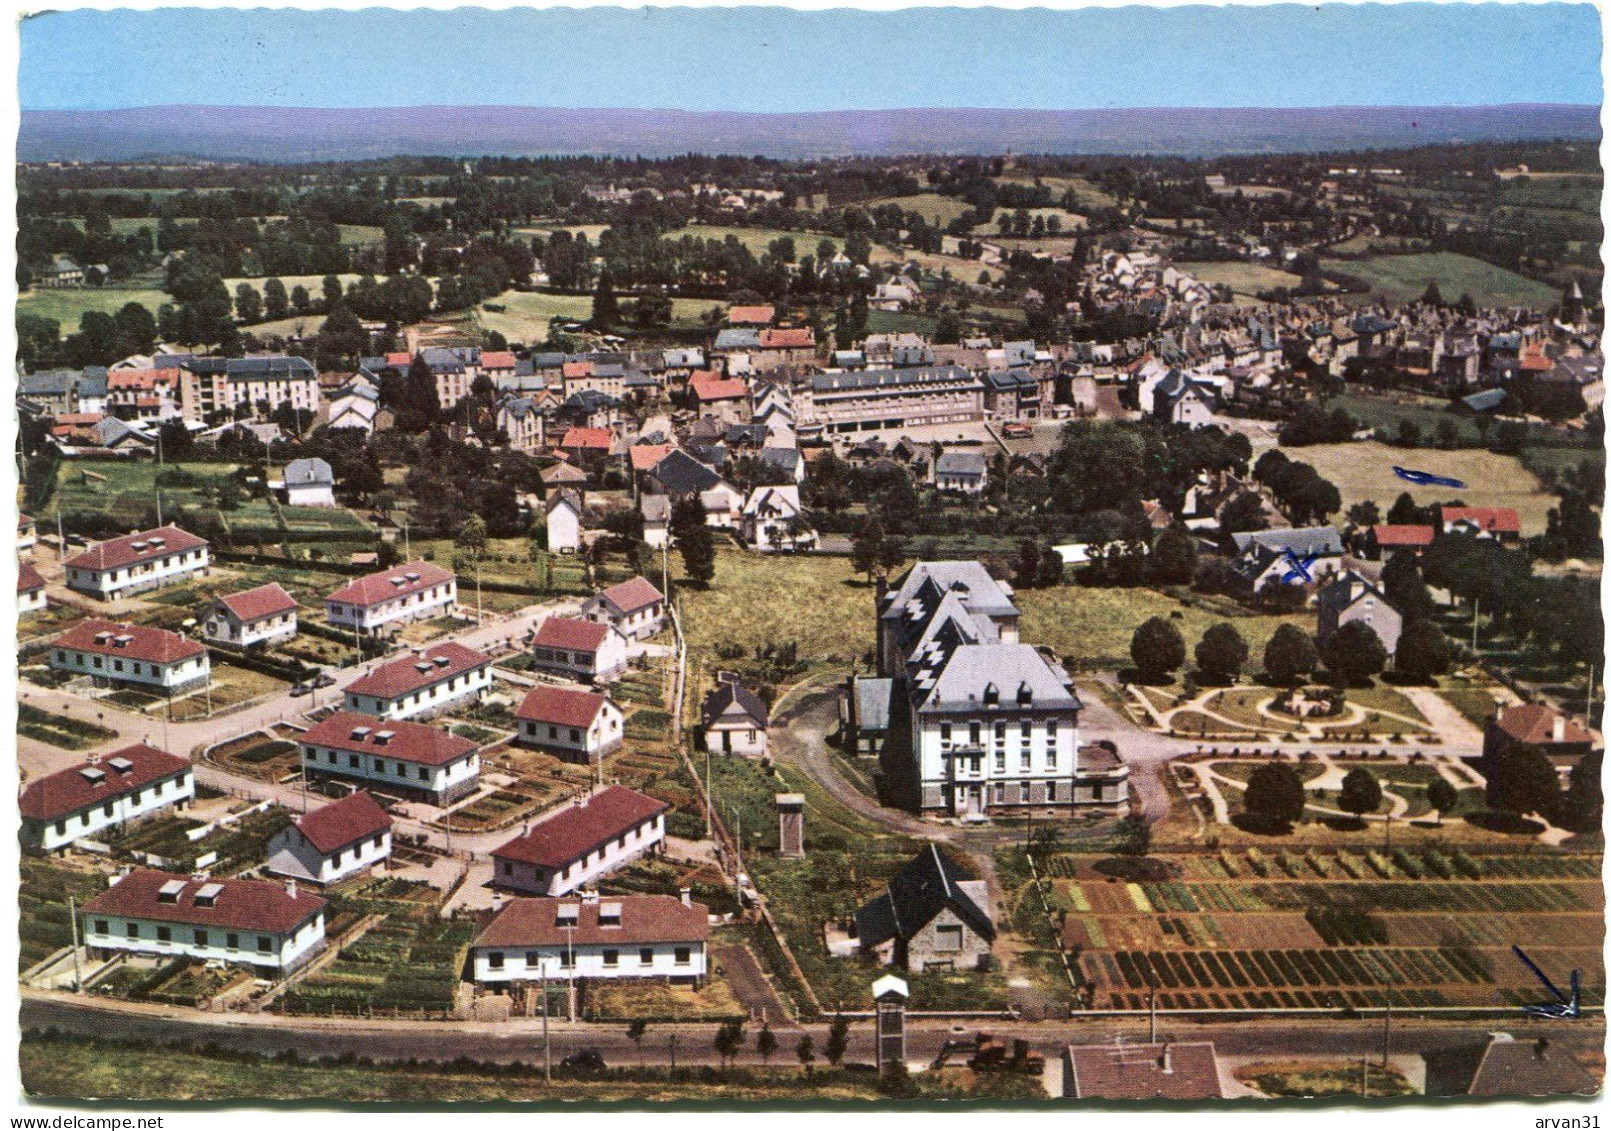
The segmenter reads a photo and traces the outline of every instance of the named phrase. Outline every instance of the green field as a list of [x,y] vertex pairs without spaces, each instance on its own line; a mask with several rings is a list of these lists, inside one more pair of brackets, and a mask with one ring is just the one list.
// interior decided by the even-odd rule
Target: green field
[[711,240],[725,241],[728,236],[734,236],[758,258],[766,251],[771,241],[781,238],[790,238],[794,240],[796,256],[815,255],[818,243],[825,238],[832,239],[837,249],[843,247],[843,241],[819,232],[786,231],[781,229],[707,225],[695,224],[666,234],[665,239],[675,241],[686,235]]
[[921,214],[929,225],[944,228],[953,220],[961,217],[971,211],[972,206],[958,197],[952,197],[930,192],[909,196],[883,198],[866,202],[863,207],[869,211],[881,206],[893,204],[908,212]]
[[44,289],[36,287],[22,294],[17,301],[17,314],[24,313],[57,320],[64,335],[77,332],[81,315],[88,310],[114,314],[128,302],[138,302],[155,314],[162,303],[172,301],[164,291],[146,288],[111,288]]
[[361,246],[372,246],[384,244],[384,229],[378,226],[368,225],[351,225],[343,224],[338,226],[340,231],[340,239],[343,244]]
[[1473,258],[1450,252],[1436,252],[1410,255],[1375,256],[1360,260],[1322,260],[1323,266],[1365,279],[1376,293],[1398,303],[1419,299],[1431,282],[1436,282],[1445,301],[1453,301],[1463,294],[1470,294],[1478,306],[1521,306],[1548,307],[1560,297],[1555,288]]
[[[473,311],[474,321],[481,330],[498,332],[511,342],[533,345],[548,340],[550,320],[556,316],[585,323],[591,316],[592,298],[588,295],[573,295],[511,291],[485,301],[491,305],[505,307],[500,311],[487,311],[484,304]],[[699,317],[714,306],[725,308],[726,304],[714,299],[673,298],[672,303],[674,321],[697,325]]]
[[[282,275],[278,277],[285,286],[288,295],[296,286],[300,285],[306,288],[312,300],[316,302],[323,300],[323,275]],[[232,277],[224,280],[227,291],[233,301],[237,285],[243,282],[250,283],[258,288],[260,293],[267,276],[254,276],[252,277]],[[338,276],[343,288],[363,277],[359,273],[343,273]],[[377,281],[384,281],[385,276],[376,276]]]
[[1209,285],[1229,285],[1235,295],[1253,298],[1260,291],[1268,291],[1278,287],[1295,288],[1301,281],[1300,276],[1259,264],[1239,261],[1179,263],[1177,267]]

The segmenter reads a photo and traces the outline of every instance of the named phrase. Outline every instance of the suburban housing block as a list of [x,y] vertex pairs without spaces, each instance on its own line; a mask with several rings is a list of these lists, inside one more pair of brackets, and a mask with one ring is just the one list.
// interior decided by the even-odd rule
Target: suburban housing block
[[473,980],[489,984],[568,978],[666,978],[699,983],[707,972],[708,909],[703,905],[664,895],[628,895],[597,899],[514,898],[493,916],[471,945]]
[[532,894],[561,896],[652,850],[664,841],[666,803],[617,784],[560,810],[493,851],[495,886]]
[[580,689],[539,685],[528,692],[517,711],[517,742],[553,752],[568,761],[593,764],[621,747],[623,739],[623,713],[620,707],[606,695]]
[[92,754],[86,761],[30,782],[19,798],[24,847],[50,852],[112,826],[119,825],[171,806],[182,807],[194,797],[194,780],[190,761],[150,746],[137,743],[104,756]]
[[368,868],[390,856],[392,819],[367,791],[360,791],[307,813],[274,835],[267,844],[268,869],[274,873],[323,884],[334,882]]
[[120,623],[100,618],[85,619],[52,642],[50,667],[74,675],[89,675],[98,686],[121,685],[155,688],[169,693],[206,683],[210,675],[210,657],[203,644],[170,631],[142,625]]
[[209,545],[206,540],[170,525],[102,542],[66,561],[66,579],[69,588],[108,600],[177,583],[207,571],[209,564]]
[[608,624],[551,615],[539,627],[533,639],[533,665],[536,669],[579,680],[603,682],[615,679],[626,669],[628,660],[626,639]]
[[217,597],[208,606],[202,617],[203,633],[209,641],[242,649],[258,644],[294,637],[297,632],[297,601],[277,583],[270,583],[253,589]]
[[664,623],[664,595],[646,578],[639,576],[600,591],[583,605],[582,616],[587,620],[609,625],[629,641],[643,640],[661,631]]
[[383,723],[370,716],[339,710],[301,735],[301,765],[310,776],[357,781],[382,793],[422,800],[441,805],[474,791],[480,767],[476,744],[429,725],[402,721]]
[[447,642],[422,649],[409,656],[381,665],[344,688],[346,710],[364,712],[384,719],[402,719],[433,712],[466,699],[479,699],[491,685],[491,658],[454,642]]
[[333,592],[326,599],[327,620],[332,627],[348,629],[363,635],[374,635],[393,631],[405,624],[446,614],[457,604],[456,575],[431,563],[416,561],[361,577]]

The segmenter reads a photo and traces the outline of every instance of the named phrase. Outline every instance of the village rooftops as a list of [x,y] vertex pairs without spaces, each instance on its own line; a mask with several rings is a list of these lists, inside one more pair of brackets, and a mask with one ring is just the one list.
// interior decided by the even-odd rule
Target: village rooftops
[[44,589],[46,585],[46,581],[31,562],[24,561],[19,563],[17,589],[19,593],[32,593]]
[[483,370],[502,369],[514,369],[516,365],[516,358],[513,352],[507,351],[485,351],[480,356],[480,365]]
[[558,869],[586,856],[666,811],[667,803],[615,784],[579,804],[569,805],[493,851],[496,857]]
[[993,941],[997,932],[989,916],[964,886],[977,884],[977,879],[937,846],[931,842],[908,862],[889,883],[887,891],[864,906],[855,913],[860,944],[864,947],[875,946],[891,938],[910,937],[930,922],[945,908],[949,908],[983,939]]
[[595,653],[602,644],[610,630],[610,626],[602,623],[559,616],[550,616],[540,625],[533,642],[534,646]]
[[652,473],[672,495],[684,495],[706,491],[717,485],[722,480],[715,470],[680,449],[671,452],[654,466]]
[[528,692],[516,712],[516,719],[553,724],[559,726],[584,729],[590,726],[610,699],[605,695],[580,689],[557,687],[540,683]]
[[731,326],[767,326],[773,321],[775,314],[775,307],[771,305],[751,305],[749,306],[734,306],[729,309],[727,319]]
[[232,594],[221,595],[216,599],[239,620],[247,623],[278,614],[295,611],[298,607],[294,598],[276,582]]
[[383,833],[392,827],[392,819],[367,791],[359,790],[344,798],[304,814],[296,822],[296,827],[316,850],[324,855],[329,855],[357,842]]
[[635,444],[629,448],[629,458],[633,472],[650,472],[662,460],[674,450],[674,446],[667,444]]
[[19,802],[21,817],[45,822],[54,821],[98,803],[142,789],[149,784],[188,770],[191,764],[188,760],[144,744],[136,744],[91,759],[35,780],[24,789]]
[[332,593],[325,599],[329,602],[342,603],[363,607],[379,604],[454,580],[456,575],[450,571],[428,562],[419,560],[361,577]]
[[1333,526],[1269,530],[1232,534],[1238,553],[1245,553],[1254,548],[1264,548],[1279,553],[1289,550],[1300,558],[1340,555],[1344,552],[1340,532]]
[[326,900],[304,890],[292,895],[291,886],[277,881],[191,877],[143,868],[129,874],[82,906],[85,916],[106,915],[131,919],[263,931],[283,935],[291,934],[328,906]]
[[104,571],[124,568],[142,561],[159,559],[173,553],[208,548],[207,541],[177,527],[168,525],[162,527],[107,540],[68,560],[65,564],[70,569]]
[[632,944],[702,942],[709,937],[708,908],[698,903],[685,904],[673,896],[632,894],[586,901],[550,898],[514,898],[492,917],[472,944],[475,948],[500,947],[520,948],[547,945]]
[[985,706],[994,710],[1080,710],[1083,706],[1066,675],[1052,666],[1035,647],[1027,644],[969,643],[955,645],[936,672],[916,663],[913,679],[925,713],[975,713]]
[[451,641],[430,646],[417,653],[381,665],[344,688],[348,694],[373,696],[378,699],[396,699],[445,680],[490,664],[490,657],[455,642]]
[[1434,528],[1430,525],[1404,524],[1381,524],[1371,528],[1378,545],[1382,547],[1424,547],[1430,545],[1434,536]]
[[1157,1044],[1113,1044],[1070,1046],[1067,1051],[1073,1097],[1129,1100],[1194,1100],[1224,1097],[1213,1042],[1178,1042]]
[[650,582],[642,576],[635,577],[600,591],[599,597],[622,615],[628,615],[664,601],[664,595]]
[[814,348],[816,343],[813,331],[807,328],[796,328],[763,329],[760,334],[760,347],[764,349],[807,349]]
[[1530,745],[1568,744],[1573,745],[1593,743],[1593,735],[1575,720],[1542,703],[1524,703],[1501,708],[1495,718],[1496,725],[1515,741]]
[[963,368],[952,365],[876,370],[830,374],[820,374],[811,378],[811,391],[817,395],[943,383],[957,383],[969,389],[983,389],[983,382]]
[[697,399],[703,402],[742,399],[748,394],[748,387],[741,378],[724,378],[714,373],[702,371],[693,374],[689,382],[689,387]]
[[1469,525],[1481,530],[1503,534],[1519,533],[1521,528],[1518,511],[1507,507],[1463,507],[1443,506],[1441,510],[1441,518],[1445,532],[1458,525]]
[[170,631],[142,625],[116,622],[102,618],[87,618],[53,641],[54,648],[163,664],[171,664],[206,653],[206,648],[199,642]]
[[306,731],[299,738],[300,743],[343,751],[375,754],[418,765],[441,766],[453,763],[476,749],[476,744],[433,726],[402,720],[379,721],[373,716],[346,711],[338,711]]
[[610,429],[582,427],[570,427],[561,441],[561,448],[585,451],[596,451],[608,453],[613,445],[614,437]]

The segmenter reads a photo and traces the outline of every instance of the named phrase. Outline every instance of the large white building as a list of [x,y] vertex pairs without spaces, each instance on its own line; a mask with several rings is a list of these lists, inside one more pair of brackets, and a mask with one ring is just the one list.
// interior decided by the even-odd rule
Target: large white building
[[206,572],[209,566],[209,545],[206,540],[170,525],[102,542],[66,562],[66,582],[69,588],[108,600],[178,583]]
[[394,631],[407,623],[449,614],[457,603],[456,575],[426,561],[416,561],[361,577],[330,594],[326,599],[327,620],[331,627],[353,631],[363,635],[375,635]]
[[274,835],[267,846],[269,872],[326,885],[368,869],[390,857],[392,846],[392,819],[368,792],[362,790],[307,813]]
[[400,659],[381,664],[343,689],[346,710],[366,713],[383,719],[396,720],[431,714],[466,700],[478,700],[491,686],[491,658],[452,641],[426,647]]
[[666,803],[617,784],[560,809],[493,851],[495,886],[533,895],[562,896],[653,850],[664,842]]
[[294,598],[276,582],[248,590],[219,596],[206,607],[202,617],[203,635],[210,641],[239,649],[295,637],[298,629],[298,605]]
[[1018,611],[1007,588],[976,562],[919,562],[879,601],[878,648],[881,676],[895,680],[898,703],[881,756],[885,775],[904,805],[925,814],[979,818],[1034,809],[1062,810],[1092,804],[1115,806],[1127,799],[1127,769],[1108,750],[1081,752],[1078,735],[1080,704],[1070,676],[1037,649],[1018,640]]
[[181,808],[194,798],[194,780],[190,761],[150,746],[138,743],[104,756],[92,755],[84,762],[31,781],[20,796],[23,846],[47,852],[59,850],[80,839],[91,838],[103,830],[173,806]]
[[113,880],[113,884],[82,907],[83,940],[92,955],[107,958],[121,951],[172,958],[182,957],[247,965],[266,975],[279,975],[294,969],[312,958],[324,946],[326,900],[299,888],[295,881],[199,878],[143,869]]
[[472,976],[476,982],[489,985],[575,978],[662,978],[699,983],[707,974],[708,909],[703,905],[665,895],[627,895],[596,899],[517,898],[507,903],[472,942]]
[[476,744],[430,725],[407,722],[382,723],[370,716],[340,710],[300,735],[302,769],[312,778],[331,778],[358,783],[382,794],[446,804],[475,790],[479,778],[480,762]]
[[206,648],[199,642],[170,631],[142,625],[115,622],[102,618],[87,618],[56,639],[50,647],[50,668],[75,676],[90,676],[97,686],[121,685],[147,688],[170,693],[202,685],[210,678],[210,657]]
[[180,367],[178,388],[180,409],[186,420],[199,422],[218,411],[234,412],[244,406],[259,420],[285,405],[311,413],[316,412],[320,404],[317,369],[304,358],[280,355],[243,358],[198,357],[189,359]]

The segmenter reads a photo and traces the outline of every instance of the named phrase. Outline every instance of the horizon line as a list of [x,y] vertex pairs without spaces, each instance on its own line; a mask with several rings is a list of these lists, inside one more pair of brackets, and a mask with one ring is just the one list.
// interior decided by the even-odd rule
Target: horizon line
[[691,109],[642,105],[624,106],[575,106],[511,103],[427,103],[329,106],[262,103],[216,103],[194,102],[136,104],[120,106],[20,108],[22,113],[98,114],[150,110],[344,111],[533,110],[598,113],[621,112],[647,112],[696,116],[737,115],[759,117],[821,117],[845,114],[977,112],[994,113],[1081,113],[1212,110],[1286,112],[1347,110],[1461,110],[1519,108],[1590,108],[1602,106],[1602,102],[1513,101],[1509,102],[1439,103],[1341,103],[1283,106],[1250,104],[1228,105],[1197,104],[1069,107],[916,105],[884,107],[851,107],[821,110],[779,110]]

